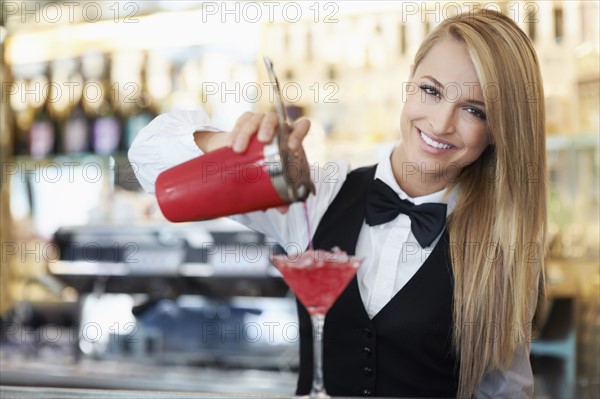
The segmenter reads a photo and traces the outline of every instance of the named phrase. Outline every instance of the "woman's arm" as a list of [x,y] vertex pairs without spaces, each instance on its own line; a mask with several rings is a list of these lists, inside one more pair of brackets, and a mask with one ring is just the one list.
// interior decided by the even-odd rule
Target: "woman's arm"
[[218,131],[218,132],[206,130],[198,130],[193,133],[195,143],[200,150],[204,153],[212,151],[222,147],[229,146],[231,145],[231,134],[224,132]]
[[[231,132],[224,132],[210,125],[208,115],[202,110],[188,110],[184,111],[174,111],[160,115],[138,133],[128,153],[129,160],[143,188],[150,193],[154,193],[154,182],[159,173],[175,165],[224,146],[231,146],[235,152],[241,153],[246,149],[251,137],[256,134],[259,141],[268,143],[272,141],[277,132],[278,120],[275,114],[271,113],[265,114],[247,112],[240,116]],[[291,150],[299,148],[310,127],[310,122],[306,119],[301,119],[293,123],[288,145]]]
[[[258,133],[259,140],[270,141],[275,133],[277,120],[268,115],[247,113],[241,116],[231,132],[224,132],[217,128],[211,126],[209,118],[202,109],[192,111],[174,111],[160,115],[138,133],[128,154],[133,169],[140,183],[146,192],[154,194],[154,184],[159,174],[166,169],[208,152],[224,146],[232,146],[236,150],[245,149],[251,136]],[[310,195],[307,201],[310,233],[301,203],[293,204],[287,213],[283,214],[273,209],[232,216],[231,218],[270,237],[281,245],[291,245],[290,250],[305,249],[317,225],[329,204],[337,194],[350,168],[346,162],[331,162],[316,168],[311,167],[311,175],[317,189],[317,196]],[[308,123],[295,126],[291,146],[300,145],[308,128]]]
[[188,110],[184,111],[175,111],[159,115],[154,119],[137,134],[128,153],[128,157],[137,178],[144,190],[153,195],[155,191],[154,183],[161,172],[178,164],[194,158],[203,154],[195,141],[195,132],[200,131],[215,134],[221,130],[211,126],[208,116],[203,110]]

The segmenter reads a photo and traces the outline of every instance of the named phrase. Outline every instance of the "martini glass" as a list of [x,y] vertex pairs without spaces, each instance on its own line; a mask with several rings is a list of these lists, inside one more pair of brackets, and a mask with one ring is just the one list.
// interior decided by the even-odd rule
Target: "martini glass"
[[305,307],[311,317],[313,336],[313,356],[314,360],[312,388],[310,394],[310,398],[329,398],[324,387],[322,363],[322,347],[323,327],[325,316],[330,308],[354,276],[363,259],[349,256],[337,247],[331,251],[317,250],[309,250],[299,255],[273,255],[272,260],[274,265],[281,273],[286,283]]

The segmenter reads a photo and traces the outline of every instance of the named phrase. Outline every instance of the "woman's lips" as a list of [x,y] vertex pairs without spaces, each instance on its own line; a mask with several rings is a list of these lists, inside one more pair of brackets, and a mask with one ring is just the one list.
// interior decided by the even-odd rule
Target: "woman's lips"
[[429,153],[436,154],[440,154],[445,153],[456,148],[455,146],[446,142],[440,141],[438,139],[434,139],[417,128],[417,132],[419,136],[419,141],[421,148],[425,151]]

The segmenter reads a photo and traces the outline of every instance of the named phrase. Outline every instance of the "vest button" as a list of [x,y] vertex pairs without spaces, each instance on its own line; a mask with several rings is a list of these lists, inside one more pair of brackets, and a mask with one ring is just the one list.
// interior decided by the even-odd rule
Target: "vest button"
[[363,368],[363,374],[366,376],[372,376],[373,372],[371,368],[367,366]]
[[366,388],[362,390],[361,393],[364,396],[370,396],[372,395],[372,391]]
[[369,328],[365,328],[363,331],[363,335],[368,338],[371,338],[373,336],[373,332]]
[[372,353],[372,350],[368,347],[364,347],[363,349],[363,353],[366,355],[364,356],[371,357]]

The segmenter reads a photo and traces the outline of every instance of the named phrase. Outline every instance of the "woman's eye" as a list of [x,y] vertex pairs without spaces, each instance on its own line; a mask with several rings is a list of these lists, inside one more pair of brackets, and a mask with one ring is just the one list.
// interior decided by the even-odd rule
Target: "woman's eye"
[[471,113],[474,116],[482,120],[486,120],[486,114],[482,111],[476,108],[470,107],[468,109],[467,107],[467,112]]
[[432,95],[439,98],[440,96],[440,94],[438,90],[433,87],[426,85],[419,85],[420,89],[423,90],[426,94],[431,95]]

